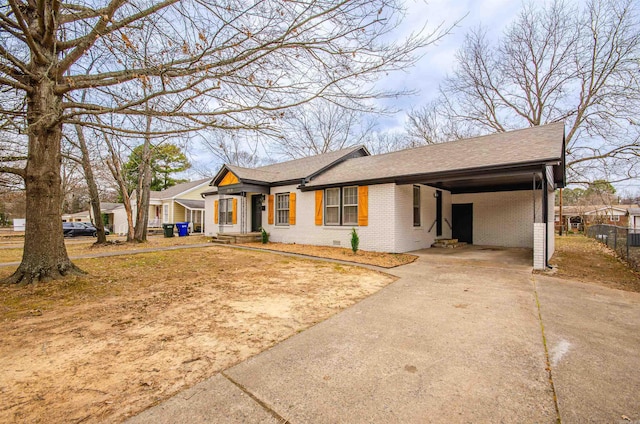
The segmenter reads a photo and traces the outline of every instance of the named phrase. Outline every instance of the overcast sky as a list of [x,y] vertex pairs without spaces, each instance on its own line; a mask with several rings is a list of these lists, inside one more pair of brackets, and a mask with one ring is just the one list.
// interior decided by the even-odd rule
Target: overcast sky
[[521,1],[505,0],[438,0],[422,1],[407,1],[408,13],[398,34],[398,38],[408,35],[413,31],[418,31],[427,21],[429,27],[434,28],[441,23],[450,24],[459,19],[463,19],[456,28],[436,45],[428,48],[425,55],[416,66],[403,73],[394,73],[380,82],[380,86],[395,89],[405,88],[410,90],[417,91],[416,95],[385,101],[385,105],[402,111],[389,118],[381,118],[380,129],[397,127],[403,129],[406,113],[413,107],[419,107],[435,98],[439,83],[453,67],[455,53],[461,45],[465,34],[471,29],[481,25],[487,27],[491,38],[499,38],[506,26],[515,19],[522,5]]
[[[460,22],[451,32],[435,45],[429,46],[417,65],[403,72],[393,73],[378,82],[378,87],[393,90],[407,90],[416,91],[415,95],[381,101],[383,105],[399,111],[393,115],[377,118],[377,130],[395,129],[402,130],[405,124],[406,113],[415,107],[419,107],[435,99],[439,83],[453,68],[455,54],[462,44],[465,34],[471,29],[481,25],[487,28],[489,37],[496,40],[501,37],[506,27],[515,20],[522,7],[522,2],[515,0],[406,0],[407,14],[401,25],[393,36],[399,39],[404,38],[413,32],[417,32],[427,24],[428,28],[435,29],[439,24],[450,25],[461,18]],[[617,185],[619,190],[636,190],[640,188],[638,181],[628,181],[622,184]],[[209,168],[212,162],[204,160],[202,164]],[[267,147],[260,155],[269,156],[269,152]],[[569,3],[581,0],[568,0]],[[196,168],[203,169],[194,163]]]

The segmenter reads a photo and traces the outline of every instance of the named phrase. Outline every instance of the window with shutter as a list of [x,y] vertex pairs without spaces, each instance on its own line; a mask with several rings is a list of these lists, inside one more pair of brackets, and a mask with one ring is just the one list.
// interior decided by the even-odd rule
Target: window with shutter
[[289,216],[290,208],[289,210],[290,202],[289,204],[290,198],[289,193],[280,193],[276,195],[275,203],[276,201],[276,225],[289,225]]

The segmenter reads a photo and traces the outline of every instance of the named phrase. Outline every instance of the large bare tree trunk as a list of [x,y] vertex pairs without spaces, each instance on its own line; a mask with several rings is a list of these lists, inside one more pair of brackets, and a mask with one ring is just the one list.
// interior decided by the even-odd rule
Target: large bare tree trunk
[[81,272],[69,259],[64,242],[61,219],[62,197],[61,176],[61,148],[62,126],[58,119],[61,115],[61,98],[54,93],[54,83],[45,77],[33,85],[33,89],[28,97],[27,114],[29,126],[28,159],[24,174],[26,193],[26,214],[25,243],[21,264],[12,276],[4,282],[27,284],[32,282],[59,278],[70,273],[77,273]]
[[90,160],[88,148],[82,127],[77,123],[75,127],[82,156],[81,159],[81,163],[88,188],[91,201],[91,205],[94,218],[94,224],[97,230],[97,244],[106,244],[107,241],[104,229],[104,224],[102,217],[98,188],[95,180]]

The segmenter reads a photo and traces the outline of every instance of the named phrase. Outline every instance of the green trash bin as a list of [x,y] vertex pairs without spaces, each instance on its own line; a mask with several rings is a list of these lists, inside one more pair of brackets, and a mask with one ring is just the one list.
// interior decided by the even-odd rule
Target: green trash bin
[[174,224],[170,223],[166,223],[168,224],[162,224],[164,235],[165,238],[174,237]]

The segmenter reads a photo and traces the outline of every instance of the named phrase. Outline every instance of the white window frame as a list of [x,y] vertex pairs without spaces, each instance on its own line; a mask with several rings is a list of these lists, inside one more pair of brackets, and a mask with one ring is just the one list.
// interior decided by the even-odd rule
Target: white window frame
[[[325,206],[324,211],[325,217],[325,225],[337,226],[341,225],[340,206],[341,192],[340,188],[327,188],[324,193],[325,199]],[[337,210],[337,221],[333,222],[329,222],[327,217],[330,215],[326,212],[329,208]],[[329,205],[328,198],[329,198],[328,193],[330,191],[335,192],[336,190],[338,194],[336,197],[338,203]]]
[[[341,189],[342,195],[342,215],[341,217],[342,221],[342,225],[348,225],[352,226],[354,225],[358,226],[358,186],[348,186]],[[355,189],[355,203],[347,203],[346,198],[346,194],[349,189]],[[347,217],[346,210],[348,208],[352,208],[355,207],[355,216],[354,221],[346,221],[346,215]]]
[[[347,186],[341,187],[328,188],[324,190],[324,225],[329,226],[358,226],[358,212],[359,205],[358,203],[359,199],[358,186]],[[347,189],[355,189],[355,203],[346,203],[346,193]],[[347,222],[345,217],[348,215],[345,212],[348,208],[355,208],[355,212],[354,221]],[[328,221],[329,214],[326,212],[330,209],[335,209],[337,212],[337,221],[333,222]],[[337,204],[329,204],[328,200],[329,198],[328,192],[337,192]]]
[[613,215],[613,213],[610,217],[610,221],[615,222],[619,222],[620,220],[620,215]]
[[169,221],[169,206],[168,204],[164,204],[163,207],[163,223],[168,223]]
[[219,199],[219,225],[233,225],[233,198],[225,198],[223,199]]
[[275,222],[276,225],[281,226],[289,225],[290,215],[290,193],[277,193],[275,196],[275,213],[276,217]]

